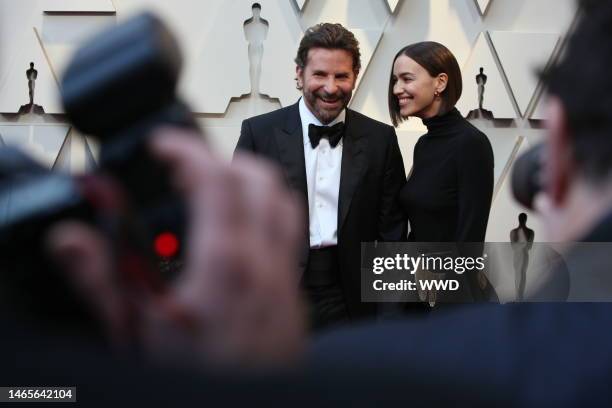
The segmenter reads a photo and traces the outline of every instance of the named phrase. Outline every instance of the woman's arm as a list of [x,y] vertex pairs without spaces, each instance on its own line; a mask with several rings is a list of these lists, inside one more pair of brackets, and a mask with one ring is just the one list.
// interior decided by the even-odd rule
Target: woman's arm
[[458,219],[455,242],[484,242],[493,192],[493,181],[494,159],[491,145],[487,137],[481,132],[477,131],[472,134],[466,135],[460,143],[458,150]]

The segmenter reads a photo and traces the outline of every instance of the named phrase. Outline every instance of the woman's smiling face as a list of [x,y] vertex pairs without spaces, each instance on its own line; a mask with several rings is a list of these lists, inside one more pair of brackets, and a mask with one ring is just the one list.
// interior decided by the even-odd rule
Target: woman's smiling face
[[437,77],[432,77],[428,71],[411,58],[405,55],[401,55],[394,61],[393,72],[393,94],[397,98],[401,117],[406,118],[410,116],[415,116],[423,119],[437,115],[440,107],[439,98],[439,94],[444,90],[446,83],[439,77],[447,75],[442,74]]

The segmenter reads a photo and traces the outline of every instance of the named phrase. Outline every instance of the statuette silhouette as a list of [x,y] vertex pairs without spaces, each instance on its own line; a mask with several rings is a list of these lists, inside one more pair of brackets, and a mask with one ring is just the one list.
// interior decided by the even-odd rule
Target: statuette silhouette
[[467,119],[494,119],[492,112],[483,108],[485,88],[485,85],[487,81],[487,76],[484,72],[484,68],[480,66],[479,73],[475,78],[478,89],[478,109],[471,110],[467,115]]
[[251,85],[251,95],[258,95],[259,89],[264,48],[263,43],[267,37],[269,26],[269,22],[261,17],[261,5],[255,2],[252,6],[252,17],[244,21],[243,25],[245,37],[248,43],[248,52],[250,64],[249,70]]
[[529,265],[529,252],[532,248],[535,234],[533,230],[527,227],[526,223],[527,219],[527,216],[524,212],[518,215],[519,226],[510,232],[510,240],[512,244],[513,255],[513,264],[515,272],[515,285],[517,294],[516,301],[522,301],[524,298],[527,274],[527,270]]
[[41,114],[44,113],[44,109],[39,105],[34,104],[35,88],[35,83],[38,75],[38,71],[34,67],[34,62],[30,62],[30,68],[25,72],[28,80],[28,85],[29,103],[21,106],[18,112],[19,114],[28,113],[37,113]]

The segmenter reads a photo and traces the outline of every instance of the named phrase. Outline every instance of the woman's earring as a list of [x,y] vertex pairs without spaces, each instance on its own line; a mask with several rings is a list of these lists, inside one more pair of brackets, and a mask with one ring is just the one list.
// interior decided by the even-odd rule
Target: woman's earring
[[435,92],[434,90],[434,97],[438,97],[440,96],[440,92],[436,90]]

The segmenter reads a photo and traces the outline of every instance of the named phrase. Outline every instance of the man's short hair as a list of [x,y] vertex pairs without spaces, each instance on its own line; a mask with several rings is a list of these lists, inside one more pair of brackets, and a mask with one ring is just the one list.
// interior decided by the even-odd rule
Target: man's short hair
[[345,50],[351,54],[353,62],[353,70],[356,75],[359,73],[361,66],[359,44],[353,33],[348,30],[338,23],[320,23],[307,29],[300,43],[295,60],[296,65],[303,69],[306,67],[309,50],[314,48],[335,49]]
[[542,75],[550,94],[559,97],[564,108],[571,137],[574,159],[582,175],[590,181],[595,182],[604,181],[612,172],[612,76],[610,72],[612,65],[612,1],[579,1],[579,8],[581,19],[570,38],[562,60]]

